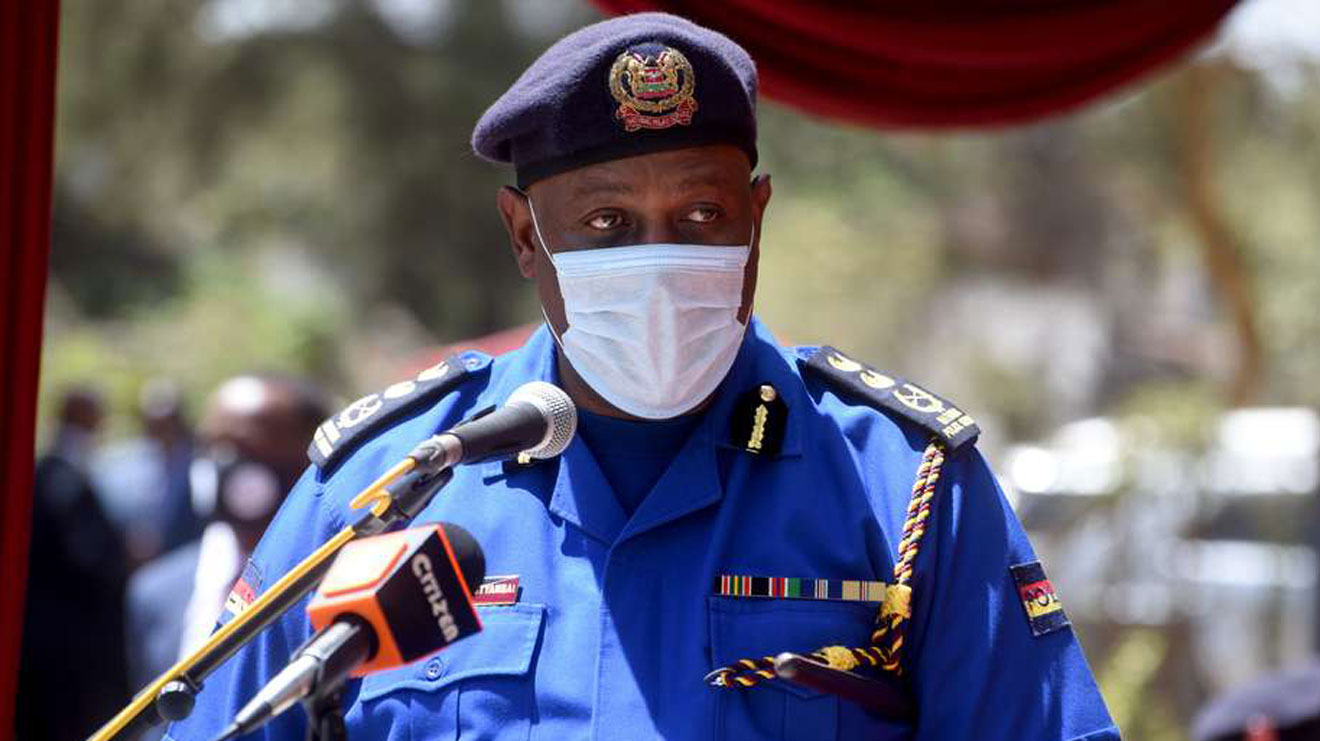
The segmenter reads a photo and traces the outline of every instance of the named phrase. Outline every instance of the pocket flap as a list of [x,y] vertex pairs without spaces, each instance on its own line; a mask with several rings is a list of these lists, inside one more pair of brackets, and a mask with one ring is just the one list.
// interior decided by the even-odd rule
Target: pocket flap
[[483,628],[479,633],[459,641],[432,657],[395,669],[374,673],[364,678],[359,697],[365,701],[402,689],[435,691],[467,678],[477,676],[520,676],[528,673],[532,666],[546,607],[541,604],[516,604],[484,607],[478,609]]
[[[775,656],[785,651],[806,654],[828,645],[863,646],[867,644],[875,609],[873,605],[851,602],[722,597],[710,596],[709,607],[713,669],[729,665],[741,659],[757,659]],[[788,681],[775,681],[767,684],[804,698],[822,696],[818,691]]]

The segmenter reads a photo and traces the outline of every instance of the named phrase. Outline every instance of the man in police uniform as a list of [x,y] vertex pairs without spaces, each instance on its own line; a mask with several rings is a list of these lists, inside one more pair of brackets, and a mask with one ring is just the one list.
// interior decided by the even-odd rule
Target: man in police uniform
[[[571,394],[580,412],[580,435],[556,460],[464,466],[418,520],[461,523],[481,542],[496,588],[479,598],[484,631],[425,662],[369,676],[347,691],[349,735],[371,739],[535,738],[978,739],[1118,739],[1064,612],[1015,518],[974,446],[976,423],[953,404],[829,348],[780,348],[752,314],[761,221],[772,189],[756,167],[753,61],[731,40],[671,15],[645,14],[605,21],[568,36],[545,53],[480,120],[472,140],[478,155],[514,166],[518,186],[502,189],[497,200],[520,272],[536,284],[547,322],[521,349],[496,359],[467,353],[362,399],[321,425],[309,450],[313,461],[267,533],[249,569],[257,593],[356,516],[348,501],[419,442],[536,379],[558,384]],[[296,608],[209,680],[191,720],[171,730],[175,739],[208,739],[310,634],[307,618]],[[786,650],[811,655],[834,667],[884,673],[902,685],[919,708],[915,720],[888,719],[838,697],[775,678],[763,658]],[[294,738],[304,715],[294,710],[267,727],[262,738]]]

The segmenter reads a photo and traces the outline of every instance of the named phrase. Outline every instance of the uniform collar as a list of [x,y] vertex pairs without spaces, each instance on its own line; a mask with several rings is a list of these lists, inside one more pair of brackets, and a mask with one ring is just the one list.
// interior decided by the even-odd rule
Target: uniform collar
[[654,486],[651,494],[641,501],[630,519],[626,514],[584,440],[574,440],[558,462],[553,489],[547,505],[550,512],[572,523],[607,546],[650,530],[716,503],[723,497],[723,488],[719,476],[712,430],[714,417],[707,415],[696,427]]
[[[784,397],[788,406],[785,435],[778,457],[796,457],[802,455],[802,425],[809,402],[794,365],[785,359],[767,328],[753,317],[732,367],[703,417],[656,485],[665,495],[646,497],[630,519],[626,516],[583,440],[575,439],[560,458],[547,504],[548,510],[606,544],[650,530],[718,502],[724,496],[716,459],[716,448],[732,449],[734,455],[751,455],[730,442],[730,419],[738,396],[762,384],[772,384]],[[536,379],[559,385],[556,344],[544,325],[537,329],[522,348],[497,361],[492,381],[479,405],[500,404],[516,384]],[[498,475],[499,464],[490,464],[488,475]]]
[[[732,368],[720,385],[698,432],[709,423],[709,439],[717,446],[729,449],[741,449],[729,440],[728,428],[734,404],[740,395],[762,384],[772,384],[786,402],[788,416],[783,444],[777,457],[797,457],[802,454],[804,435],[803,427],[808,411],[814,404],[805,391],[796,363],[788,359],[765,324],[753,315]],[[493,369],[493,376],[477,407],[502,403],[515,387],[530,380],[541,380],[560,385],[556,362],[558,349],[546,326],[542,324],[535,330],[522,347],[499,358]]]

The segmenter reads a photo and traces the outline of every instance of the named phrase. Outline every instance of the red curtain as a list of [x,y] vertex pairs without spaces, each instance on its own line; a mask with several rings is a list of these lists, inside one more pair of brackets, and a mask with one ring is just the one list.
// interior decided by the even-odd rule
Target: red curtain
[[1236,0],[869,0],[593,0],[608,13],[666,10],[723,32],[742,44],[756,61],[765,95],[808,112],[876,127],[938,127],[998,125],[1024,121],[1062,112],[1098,97],[1178,57],[1211,33]]
[[0,740],[12,735],[26,578],[34,459],[34,423],[50,224],[53,102],[59,4],[54,0],[0,1],[0,488],[0,618]]

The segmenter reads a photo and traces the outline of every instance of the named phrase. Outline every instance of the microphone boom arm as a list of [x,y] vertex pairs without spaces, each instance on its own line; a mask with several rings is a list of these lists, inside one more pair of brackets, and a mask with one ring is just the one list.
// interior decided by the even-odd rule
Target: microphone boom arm
[[[355,509],[371,507],[357,522],[341,530],[291,569],[245,609],[211,635],[207,642],[161,675],[136,695],[128,705],[90,737],[87,741],[128,741],[148,728],[168,720],[181,720],[191,712],[193,698],[207,676],[316,587],[342,547],[353,540],[378,534],[398,524],[411,521],[452,477],[452,470],[436,465],[446,457],[436,449],[435,438],[430,438],[356,496],[350,504]],[[172,716],[166,719],[159,709],[163,698]],[[173,693],[184,693],[185,697],[165,696]]]
[[[355,524],[346,527],[291,569],[244,610],[210,636],[207,642],[141,690],[125,708],[90,737],[87,741],[125,741],[166,720],[187,718],[203,680],[266,627],[317,586],[340,549],[350,541],[380,533],[400,523],[408,523],[427,506],[437,491],[452,478],[452,467],[465,460],[481,460],[516,452],[520,442],[532,444],[521,452],[536,457],[552,457],[564,452],[576,430],[576,413],[571,398],[561,389],[542,381],[531,381],[515,390],[501,411],[487,414],[488,409],[450,430],[425,439],[404,458],[355,496],[349,505],[354,509],[369,509]],[[521,438],[530,433],[539,440]]]

